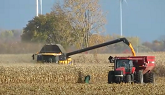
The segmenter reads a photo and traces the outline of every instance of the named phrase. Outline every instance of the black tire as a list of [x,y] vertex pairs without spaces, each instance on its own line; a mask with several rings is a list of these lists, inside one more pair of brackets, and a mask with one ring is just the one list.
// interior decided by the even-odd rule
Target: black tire
[[155,83],[155,78],[154,73],[150,72],[151,73],[147,72],[148,73],[144,74],[144,82],[147,83]]
[[116,83],[120,84],[122,81],[121,77],[115,77],[115,83]]
[[108,83],[110,84],[114,82],[114,71],[109,71],[108,76]]
[[147,74],[146,72],[143,76],[144,80],[144,83],[148,83],[149,75],[148,71]]
[[132,82],[131,75],[126,75],[125,82],[127,83],[131,83]]
[[53,59],[51,58],[49,58],[49,63],[52,63],[53,61]]
[[148,75],[148,83],[155,83],[155,78],[154,73],[150,72]]
[[143,82],[143,70],[140,70],[136,72],[136,82],[140,84],[144,83]]

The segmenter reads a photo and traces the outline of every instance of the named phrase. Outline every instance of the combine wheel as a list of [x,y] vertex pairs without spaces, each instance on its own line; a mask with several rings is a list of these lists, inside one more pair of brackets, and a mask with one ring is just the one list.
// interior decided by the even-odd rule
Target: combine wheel
[[53,62],[52,58],[49,58],[49,63],[52,63]]
[[109,71],[108,76],[108,83],[113,83],[114,81],[114,71]]
[[131,83],[132,82],[131,77],[131,75],[126,75],[126,83]]
[[142,84],[143,82],[143,70],[140,70],[136,72],[136,82]]
[[150,72],[149,74],[148,72],[148,83],[155,83],[155,80],[154,73]]

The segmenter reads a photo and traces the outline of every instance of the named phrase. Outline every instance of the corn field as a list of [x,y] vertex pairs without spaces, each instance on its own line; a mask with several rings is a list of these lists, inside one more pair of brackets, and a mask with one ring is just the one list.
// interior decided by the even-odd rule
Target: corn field
[[[165,62],[164,60],[165,52],[150,52],[152,53],[142,54],[137,54],[140,55],[152,55],[156,56],[156,67],[154,71],[156,75],[156,83],[154,84],[128,84],[124,83],[118,84],[108,84],[107,82],[108,72],[113,69],[113,64],[109,63],[108,60],[109,54],[99,54],[95,55],[89,54],[80,54],[72,56],[73,62],[74,60],[74,65],[62,65],[46,63],[45,64],[33,62],[31,55],[32,54],[16,54],[18,55],[10,54],[4,54],[0,55],[0,94],[4,95],[8,95],[12,94],[17,95],[117,95],[138,95],[136,94],[143,95],[152,95],[165,94],[165,89],[164,91],[165,86],[164,81],[165,83],[165,65],[164,67]],[[87,74],[91,76],[90,82],[89,84],[85,84],[84,82],[84,78]],[[120,54],[110,54],[113,56],[126,56],[128,55]]]

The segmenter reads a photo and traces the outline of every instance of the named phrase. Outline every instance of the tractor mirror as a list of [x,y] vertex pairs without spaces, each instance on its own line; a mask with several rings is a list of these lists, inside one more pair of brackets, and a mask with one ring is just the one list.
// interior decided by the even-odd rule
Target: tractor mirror
[[32,58],[34,61],[34,55],[33,53]]
[[111,55],[108,59],[110,63],[114,63],[114,59]]

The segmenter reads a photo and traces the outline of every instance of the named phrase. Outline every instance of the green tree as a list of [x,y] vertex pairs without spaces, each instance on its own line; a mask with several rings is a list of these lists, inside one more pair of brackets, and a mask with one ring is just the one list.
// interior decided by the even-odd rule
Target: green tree
[[13,41],[20,41],[21,40],[20,36],[21,38],[22,30],[11,30],[13,34]]
[[24,28],[22,36],[21,35],[22,41],[41,42],[52,43],[56,43],[61,44],[65,47],[73,43],[74,35],[74,33],[72,32],[70,23],[67,21],[66,16],[62,10],[59,10],[60,8],[60,6],[58,6],[58,10],[56,11],[52,11],[51,13],[47,13],[46,15],[39,15],[38,17],[34,17],[34,19],[30,20],[26,27]]
[[12,41],[13,37],[13,32],[9,30],[7,30],[0,33],[0,39],[4,41]]
[[36,41],[42,42],[46,40],[45,36],[44,35],[44,31],[42,29],[44,26],[46,22],[46,16],[44,15],[39,15],[38,17],[34,17],[33,19],[29,21],[25,28],[23,30],[23,34],[21,36],[22,41],[24,41],[31,42],[29,41],[34,42],[38,42]]

